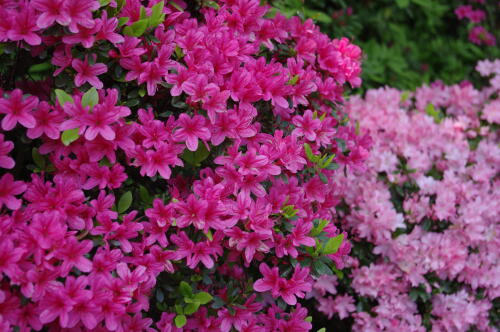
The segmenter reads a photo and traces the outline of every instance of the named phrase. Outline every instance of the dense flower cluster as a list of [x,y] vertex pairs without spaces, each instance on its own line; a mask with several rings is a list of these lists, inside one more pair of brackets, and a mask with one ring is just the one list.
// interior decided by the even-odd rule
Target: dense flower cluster
[[312,289],[313,279],[342,265],[350,246],[341,240],[347,235],[329,222],[343,193],[330,180],[339,167],[350,171],[363,169],[371,142],[368,136],[358,136],[338,107],[345,85],[359,86],[361,50],[346,39],[330,40],[309,20],[302,22],[298,17],[266,16],[267,9],[256,0],[227,0],[216,2],[151,1],[39,0],[0,1],[0,63],[12,63],[12,70],[0,74],[0,126],[0,331],[20,330],[81,331],[307,331],[312,327],[305,308],[296,302]]
[[500,245],[498,235],[500,231],[500,131],[500,96],[500,61],[481,61],[476,68],[482,75],[490,78],[491,86],[478,91],[470,83],[448,86],[438,82],[418,89],[413,94],[389,88],[368,91],[365,98],[353,97],[346,105],[349,116],[372,135],[374,143],[368,162],[368,170],[361,174],[336,175],[336,184],[344,190],[345,200],[338,210],[339,216],[352,237],[353,252],[346,277],[326,276],[317,281],[314,287],[319,304],[318,309],[331,317],[354,317],[354,331],[469,331],[473,327],[481,331],[495,331],[494,322],[489,323],[489,312],[500,296]]
[[[496,45],[496,39],[495,35],[490,32],[482,25],[479,25],[483,22],[486,21],[487,17],[486,7],[485,1],[473,1],[474,5],[469,4],[467,5],[462,5],[456,8],[455,11],[456,17],[460,20],[468,20],[472,26],[469,31],[469,40],[473,43],[479,45],[483,45],[492,46]],[[494,4],[489,5],[494,8],[497,7],[495,11],[498,12],[499,10],[500,3]]]

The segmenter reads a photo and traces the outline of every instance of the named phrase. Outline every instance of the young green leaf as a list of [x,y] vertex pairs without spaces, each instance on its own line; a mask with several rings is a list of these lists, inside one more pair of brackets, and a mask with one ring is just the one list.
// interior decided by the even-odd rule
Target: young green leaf
[[96,88],[93,87],[87,91],[83,96],[81,102],[83,107],[90,106],[91,110],[95,105],[97,105],[99,101],[99,97]]
[[121,27],[127,23],[130,19],[130,17],[120,17],[118,20],[118,27]]
[[322,254],[326,255],[333,254],[337,252],[342,243],[344,238],[344,234],[341,234],[337,236],[329,239],[322,251]]
[[118,213],[123,213],[131,206],[132,200],[132,193],[129,191],[128,191],[124,193],[119,200],[117,210]]
[[292,86],[296,84],[298,81],[299,77],[298,73],[297,75],[294,75],[287,83],[287,85],[292,85]]
[[199,303],[203,305],[209,303],[213,298],[209,293],[205,292],[201,292],[194,295],[194,301]]
[[[329,155],[331,156],[326,155],[320,160],[319,167],[324,169],[328,167],[331,163],[335,156],[335,154]],[[327,160],[326,157],[328,157],[329,158]]]
[[61,138],[62,143],[66,146],[70,145],[72,142],[76,141],[79,137],[79,128],[76,128],[72,129],[66,130],[62,133]]
[[308,143],[304,143],[304,150],[308,159],[312,162],[315,163],[317,163],[319,159],[319,156],[314,155],[310,146]]
[[191,303],[187,304],[184,310],[184,312],[186,315],[190,315],[194,313],[199,309],[200,305],[200,303],[196,303]]
[[68,94],[63,90],[59,89],[55,89],[55,91],[56,97],[60,105],[63,106],[67,102],[74,103],[74,100],[72,96]]
[[186,316],[184,315],[177,315],[174,320],[175,324],[177,328],[182,328],[187,322]]
[[164,10],[164,1],[161,1],[157,3],[152,7],[151,8],[151,13],[149,25],[150,27],[154,27],[160,24],[164,19],[163,8]]
[[134,22],[132,25],[125,27],[123,31],[125,35],[127,35],[137,37],[141,36],[146,30],[148,28],[149,24],[149,18],[147,17]]
[[311,231],[310,235],[313,237],[315,237],[319,235],[323,230],[330,222],[330,221],[325,219],[321,219],[319,222],[318,226],[314,227]]

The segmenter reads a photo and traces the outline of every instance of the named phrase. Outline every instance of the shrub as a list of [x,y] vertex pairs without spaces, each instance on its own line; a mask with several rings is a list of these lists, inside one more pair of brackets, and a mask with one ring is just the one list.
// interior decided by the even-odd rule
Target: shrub
[[329,221],[343,194],[330,180],[337,170],[363,169],[371,141],[367,136],[358,136],[340,108],[344,86],[360,86],[360,49],[344,38],[331,40],[310,21],[271,13],[256,0],[197,1],[81,0],[0,1],[0,111],[1,115],[0,154],[0,330],[38,330],[153,331],[195,330],[200,331],[306,331],[312,327],[305,308],[296,302],[308,292],[317,276],[338,272],[349,249],[345,233]]
[[338,218],[351,236],[352,254],[345,277],[323,276],[314,286],[319,312],[347,321],[355,331],[494,331],[500,322],[498,269],[500,261],[498,238],[499,227],[500,121],[500,61],[480,61],[477,70],[491,82],[485,89],[477,90],[468,82],[450,86],[437,82],[430,86],[424,85],[413,93],[402,92],[392,88],[384,88],[368,91],[365,98],[354,97],[345,105],[349,116],[373,137],[374,145],[367,163],[369,169],[361,174],[337,174],[335,182],[345,193],[343,202],[339,205]]
[[289,15],[294,15],[298,12],[318,20],[322,30],[333,37],[346,36],[350,38],[362,48],[365,55],[363,63],[363,91],[388,85],[399,89],[413,90],[425,83],[429,84],[436,80],[441,80],[446,84],[456,84],[465,78],[471,80],[479,80],[473,69],[477,61],[488,58],[492,59],[500,57],[499,47],[492,46],[492,40],[500,38],[500,8],[497,0],[472,1],[456,0],[367,0],[354,1],[334,0],[310,0],[306,1],[294,0],[269,0],[270,3]]

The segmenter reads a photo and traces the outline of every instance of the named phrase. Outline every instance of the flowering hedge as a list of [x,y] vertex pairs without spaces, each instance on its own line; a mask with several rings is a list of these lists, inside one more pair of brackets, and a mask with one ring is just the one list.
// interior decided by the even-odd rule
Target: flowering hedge
[[500,244],[498,236],[500,229],[500,84],[500,60],[479,62],[476,70],[489,81],[486,88],[477,91],[468,81],[458,85],[446,86],[439,82],[417,89],[415,93],[403,92],[389,87],[368,91],[365,98],[354,97],[345,105],[349,116],[373,137],[374,145],[367,162],[368,170],[360,174],[336,174],[335,183],[344,193],[345,200],[338,207],[338,217],[352,238],[352,254],[344,277],[323,276],[314,284],[314,295],[319,302],[318,309],[329,317],[349,321],[355,331],[495,331],[500,322]]
[[330,180],[338,169],[363,169],[371,142],[367,136],[358,136],[339,106],[345,86],[360,86],[360,49],[346,39],[330,40],[309,20],[272,15],[256,0],[194,1],[84,0],[0,0],[0,125],[0,330],[141,331],[306,331],[312,327],[305,308],[296,302],[311,290],[314,278],[342,267],[349,245],[343,240],[346,234],[329,222],[343,193]]

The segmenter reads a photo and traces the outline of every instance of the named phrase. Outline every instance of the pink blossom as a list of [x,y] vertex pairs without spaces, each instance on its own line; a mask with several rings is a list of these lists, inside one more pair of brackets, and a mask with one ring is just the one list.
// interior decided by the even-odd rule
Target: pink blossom
[[10,95],[8,99],[4,98],[0,98],[0,113],[6,114],[2,120],[2,129],[8,131],[12,130],[16,125],[18,123],[27,128],[34,128],[36,125],[36,121],[31,111],[36,108],[38,104],[38,98],[31,96],[24,98],[21,89],[15,89]]
[[198,139],[206,140],[210,139],[210,131],[206,128],[205,123],[205,118],[201,116],[197,115],[191,118],[186,114],[181,114],[177,122],[178,129],[174,133],[172,137],[175,141],[180,142],[185,141],[187,148],[191,151],[196,151],[198,147]]
[[15,196],[22,194],[26,190],[27,186],[24,182],[20,181],[14,181],[14,177],[9,173],[5,173],[0,179],[0,209],[4,205],[11,210],[16,210],[20,208],[22,203],[21,199],[16,199]]
[[102,63],[97,63],[92,65],[88,63],[88,59],[86,56],[84,61],[77,59],[73,59],[71,64],[73,68],[77,71],[75,78],[75,86],[79,87],[87,82],[93,86],[98,89],[103,89],[103,83],[99,80],[97,76],[101,74],[106,73],[108,69],[106,65]]
[[3,168],[7,169],[11,169],[15,166],[15,162],[14,159],[9,156],[10,151],[12,151],[14,147],[14,146],[13,142],[9,141],[5,141],[4,136],[3,134],[0,134],[0,167]]

